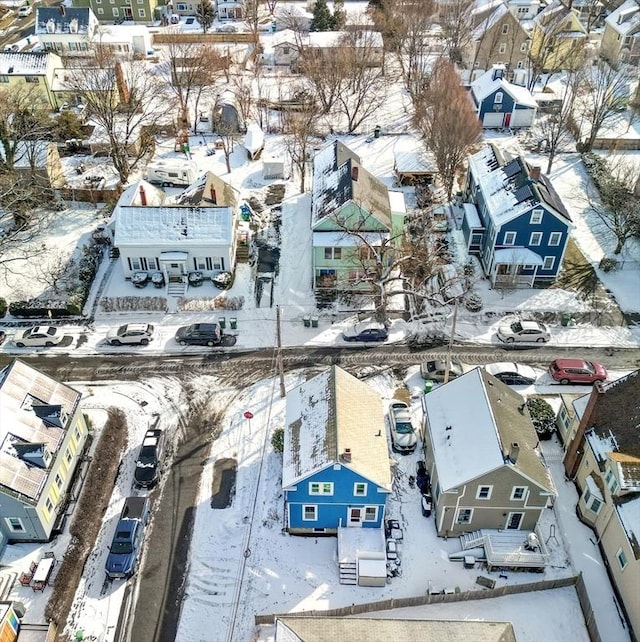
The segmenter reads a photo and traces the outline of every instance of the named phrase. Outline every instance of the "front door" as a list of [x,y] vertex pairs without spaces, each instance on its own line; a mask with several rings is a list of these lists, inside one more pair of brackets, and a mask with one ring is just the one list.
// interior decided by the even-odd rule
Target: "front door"
[[167,276],[170,278],[175,277],[179,277],[183,276],[184,272],[184,267],[182,263],[166,263]]
[[506,527],[507,530],[519,530],[521,525],[522,520],[524,516],[524,513],[518,512],[509,513],[507,520]]
[[363,508],[359,507],[350,507],[349,510],[348,527],[356,527],[361,526],[362,522],[363,514]]
[[133,12],[131,7],[124,7],[124,15],[126,20],[133,20]]

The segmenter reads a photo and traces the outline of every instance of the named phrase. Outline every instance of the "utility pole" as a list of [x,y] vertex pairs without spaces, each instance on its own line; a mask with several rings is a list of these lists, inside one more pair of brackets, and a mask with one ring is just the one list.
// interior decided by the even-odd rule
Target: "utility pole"
[[283,399],[286,395],[282,358],[281,351],[282,344],[281,343],[281,317],[280,308],[279,304],[276,308],[276,322],[277,352],[277,367],[279,375],[280,387],[280,395]]
[[458,306],[458,298],[456,298],[455,301],[453,317],[452,324],[448,346],[446,355],[445,370],[443,383],[445,384],[448,382],[450,373],[451,365],[451,356],[452,348],[455,332],[457,316]]

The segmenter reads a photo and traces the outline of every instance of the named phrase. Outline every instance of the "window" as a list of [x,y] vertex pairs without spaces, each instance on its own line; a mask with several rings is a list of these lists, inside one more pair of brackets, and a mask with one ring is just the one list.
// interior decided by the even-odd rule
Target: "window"
[[620,566],[621,570],[624,570],[627,564],[627,558],[623,550],[619,548],[616,554],[616,557]]
[[505,43],[501,43],[499,46],[498,54],[502,54],[506,53],[506,45]]
[[317,506],[313,505],[303,505],[303,515],[302,517],[303,521],[317,521]]
[[517,12],[519,17],[521,17],[528,14],[528,7],[518,7]]
[[378,515],[378,506],[365,506],[364,521],[367,522],[373,522],[377,521]]
[[282,50],[283,55],[289,55],[290,51],[290,48],[288,47],[283,47]]
[[0,83],[9,83],[9,76],[7,75],[0,75]]
[[456,523],[461,524],[468,524],[472,522],[473,509],[468,508],[466,509],[459,509],[457,515],[456,519]]
[[6,518],[6,522],[8,525],[11,532],[26,532],[23,524],[21,518]]
[[366,496],[367,492],[367,483],[355,483],[354,486],[354,496]]
[[112,15],[115,17],[119,17],[119,9],[116,7],[115,6],[112,10]]
[[550,236],[549,242],[549,246],[559,246],[562,238],[562,233],[560,232],[552,232]]
[[213,270],[216,271],[220,271],[225,269],[224,264],[224,258],[222,257],[215,257],[214,256],[212,266],[213,264]]
[[541,223],[542,222],[543,214],[543,210],[541,209],[535,209],[531,211],[530,224],[532,225],[536,225]]
[[57,473],[54,480],[56,487],[59,489],[57,490],[61,489],[62,485],[63,485],[63,481],[60,475],[58,474]]
[[104,13],[104,9],[100,7],[97,7],[97,14],[99,15],[103,15]]
[[138,9],[138,17],[141,18],[145,18],[146,15],[146,11],[143,9]]
[[513,501],[520,501],[524,499],[526,495],[527,487],[518,486],[513,487],[510,499]]
[[25,78],[25,82],[29,83],[38,84],[40,80],[39,77],[35,76],[26,76]]
[[524,65],[523,61],[521,60],[520,59],[517,63],[516,68],[518,69],[522,69]]
[[473,245],[479,245],[482,243],[482,239],[483,235],[480,233],[473,233],[471,236],[471,240],[470,244]]
[[489,499],[491,498],[492,490],[492,486],[479,486],[477,490],[476,499]]
[[184,3],[177,3],[177,11],[186,11],[187,9],[187,5]]
[[319,483],[321,482],[311,482],[309,485],[309,495],[333,495],[333,488],[334,484],[331,482]]
[[514,245],[516,240],[516,232],[511,231],[509,232],[505,232],[504,239],[504,245]]
[[341,247],[325,247],[324,250],[324,258],[327,260],[341,260]]
[[543,234],[541,233],[543,232],[532,232],[530,236],[530,240],[529,244],[532,246],[539,246],[541,243]]
[[528,49],[528,46],[526,42],[521,45],[520,50],[522,53],[526,53]]
[[499,104],[501,104],[503,101],[503,92],[498,92],[495,94],[494,103]]
[[504,24],[502,27],[502,34],[504,35],[508,34],[509,30],[509,26],[508,24]]
[[584,492],[583,498],[586,506],[589,510],[597,514],[601,507],[603,502],[598,498],[593,495],[589,488],[586,488]]
[[552,270],[554,266],[555,262],[555,257],[551,256],[545,256],[542,268],[544,270]]
[[68,463],[66,464],[70,464],[73,458],[73,456],[70,450],[69,451],[68,447],[65,453],[65,461]]
[[46,511],[50,514],[53,512],[54,508],[53,502],[52,502],[50,498],[47,498],[45,504]]

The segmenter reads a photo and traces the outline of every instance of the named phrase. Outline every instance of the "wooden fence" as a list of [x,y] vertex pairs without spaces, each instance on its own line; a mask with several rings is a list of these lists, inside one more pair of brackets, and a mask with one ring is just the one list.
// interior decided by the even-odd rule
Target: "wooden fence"
[[153,44],[156,45],[179,43],[183,44],[190,43],[195,43],[222,44],[226,43],[233,44],[244,44],[253,42],[255,37],[250,33],[214,33],[205,34],[201,33],[171,33],[153,34]]
[[87,202],[95,204],[102,203],[116,203],[120,195],[120,191],[116,189],[100,189],[78,188],[67,188],[59,189],[60,196],[66,201],[71,201]]

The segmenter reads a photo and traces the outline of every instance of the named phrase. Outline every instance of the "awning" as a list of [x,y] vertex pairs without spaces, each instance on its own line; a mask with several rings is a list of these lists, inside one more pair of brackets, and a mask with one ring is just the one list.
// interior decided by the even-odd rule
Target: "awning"
[[517,247],[495,250],[494,260],[494,264],[522,265],[534,265],[539,266],[543,265],[544,261],[539,255],[527,248]]
[[167,252],[161,252],[159,259],[161,261],[186,261],[188,258],[188,252],[176,251],[171,251]]
[[342,247],[363,245],[368,244],[371,246],[380,246],[383,242],[388,240],[390,235],[386,232],[366,232],[357,234],[339,231],[333,232],[313,232],[313,247]]

